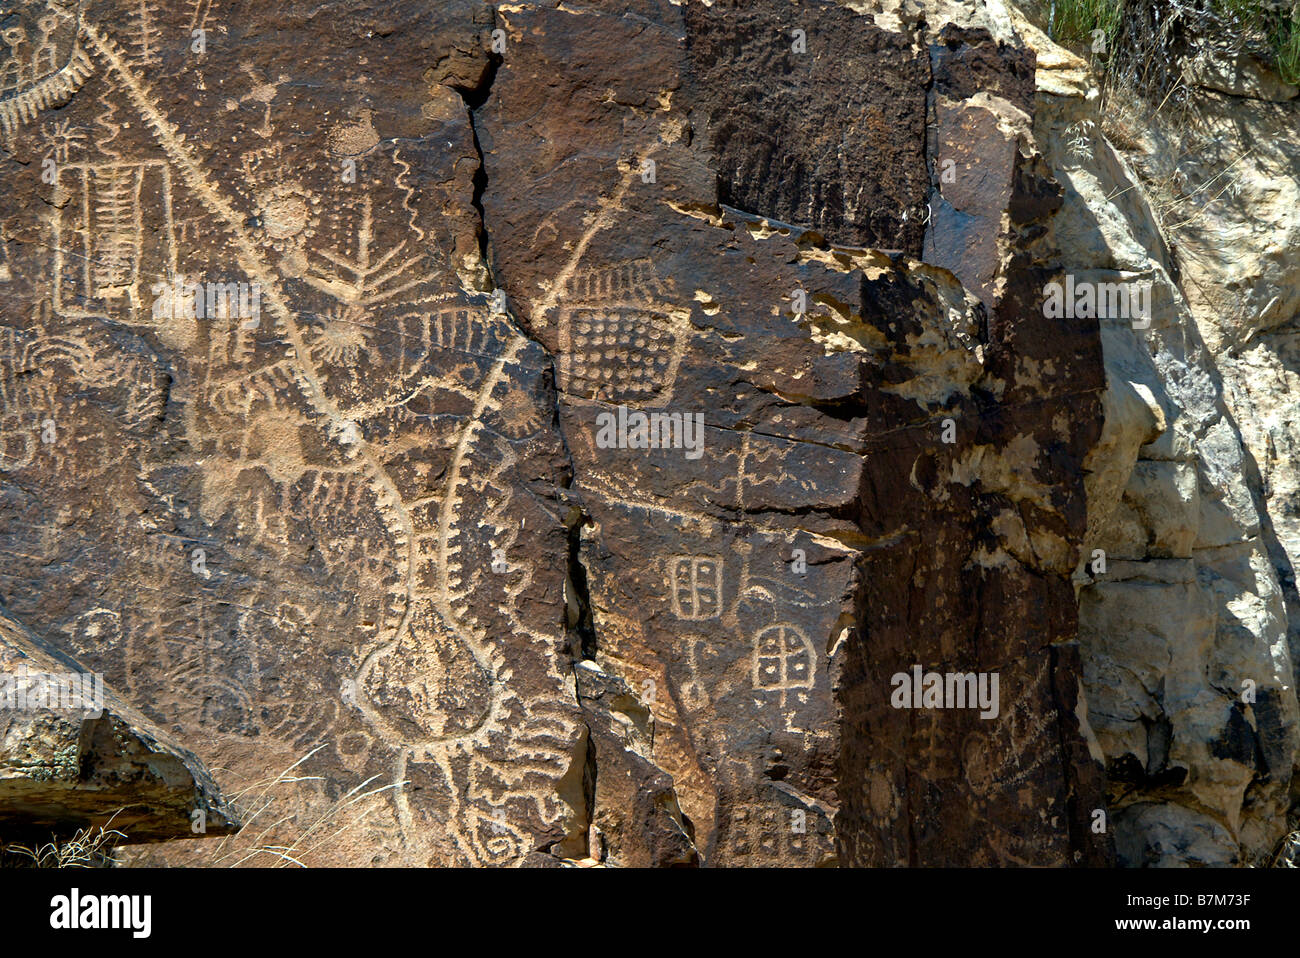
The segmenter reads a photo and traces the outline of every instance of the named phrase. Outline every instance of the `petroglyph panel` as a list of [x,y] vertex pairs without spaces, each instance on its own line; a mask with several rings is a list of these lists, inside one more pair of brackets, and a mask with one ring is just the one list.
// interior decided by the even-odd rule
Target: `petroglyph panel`
[[[302,758],[298,771],[323,783],[274,795],[284,822],[260,841],[288,845],[362,781],[379,790],[333,846],[312,850],[317,863],[521,864],[581,828],[581,802],[560,786],[582,755],[564,634],[564,570],[537,557],[565,551],[563,446],[555,427],[552,363],[494,303],[483,279],[473,181],[476,158],[468,111],[457,94],[420,76],[414,22],[358,62],[343,48],[316,44],[291,75],[274,66],[276,31],[232,20],[219,6],[83,4],[67,15],[7,29],[0,120],[12,156],[4,173],[26,200],[5,210],[6,324],[0,363],[3,546],[0,569],[6,607],[123,683],[141,709],[177,732],[234,783],[267,779]],[[159,294],[186,285],[258,291],[253,316],[156,309]],[[447,8],[441,42],[472,46],[473,18]],[[365,33],[367,14],[338,9],[339,25]],[[264,858],[250,835],[234,857]],[[329,81],[292,92],[290,82],[317,75]],[[507,557],[507,572],[491,573],[494,553]]]
[[[507,47],[477,127],[489,185],[482,199],[505,292],[532,335],[557,357],[559,418],[587,518],[578,532],[589,628],[582,645],[599,668],[633,691],[654,722],[653,762],[670,775],[705,864],[954,861],[929,835],[962,830],[967,854],[1007,863],[1027,849],[1007,835],[1036,836],[1044,862],[1078,839],[1079,807],[1062,804],[1070,788],[1096,789],[1082,758],[1074,719],[1023,685],[1053,683],[1076,667],[1063,656],[1042,674],[1026,667],[1073,630],[1074,605],[1066,567],[1027,548],[998,568],[979,561],[999,513],[1021,514],[1039,543],[1077,541],[1082,515],[1077,469],[1096,434],[1070,425],[1094,401],[1101,370],[1088,330],[1037,330],[1029,295],[1052,249],[998,262],[1003,302],[982,303],[947,273],[917,264],[925,228],[927,45],[920,35],[832,3],[645,4],[626,19],[600,0],[577,9],[515,4],[499,12]],[[888,707],[889,675],[918,663],[964,663],[978,651],[986,667],[1021,677],[990,746],[1001,762],[984,777],[996,783],[1027,767],[1027,793],[1061,813],[1024,827],[1024,812],[980,798],[987,822],[935,806],[874,833],[864,780],[884,764],[902,789],[931,775],[935,796],[969,784],[954,756],[971,727],[938,725],[924,745],[913,740],[914,715]],[[602,435],[600,423],[641,413],[703,414],[702,450]],[[1056,187],[1029,170],[1032,148],[1020,144],[1023,164],[1003,213],[1038,242]],[[641,834],[638,861],[671,844],[661,821],[630,807],[596,811],[626,855],[629,834]],[[1070,368],[1036,379],[1014,357],[1063,339],[1082,351]],[[827,63],[862,72],[860,107],[848,108],[817,79]],[[564,40],[580,29],[589,47],[623,52],[574,64]],[[883,703],[878,725],[847,730],[840,716]],[[773,815],[782,800],[804,811],[805,832],[788,830]],[[671,341],[674,370],[638,350]],[[583,701],[598,726],[613,709],[607,697]],[[940,438],[944,419],[959,424],[955,445]],[[1020,70],[1016,51],[987,69]],[[794,28],[803,28],[806,56],[790,46]],[[654,787],[635,762],[619,771]]]
[[[105,677],[215,769],[228,794],[292,771],[269,791],[265,822],[204,858],[206,843],[136,852],[135,862],[268,864],[284,848],[310,865],[806,865],[948,861],[942,837],[906,819],[900,790],[918,788],[928,816],[968,829],[971,859],[1059,861],[1074,823],[1064,751],[1082,740],[1068,723],[1069,551],[1082,523],[1078,464],[1094,435],[1071,425],[1094,398],[1088,363],[1025,383],[1016,378],[1021,316],[976,301],[950,275],[917,262],[925,44],[837,5],[831,15],[872,66],[902,56],[846,135],[854,156],[837,167],[826,131],[806,141],[743,96],[786,56],[760,50],[764,31],[783,36],[790,11],[659,3],[500,6],[475,1],[275,5],[31,0],[3,23],[0,92],[0,606]],[[1001,724],[923,722],[881,707],[890,672],[978,655],[1006,673]],[[602,415],[679,424],[653,444],[596,439]],[[834,102],[818,73],[782,79],[780,102],[825,112]],[[1035,540],[1062,543],[1047,559],[1026,548],[998,564],[1012,509]],[[1007,268],[992,285],[1022,298],[1036,277]],[[976,811],[957,822],[939,798],[960,787]],[[944,447],[935,425],[951,417],[963,441]],[[1028,802],[1052,812],[1021,832]],[[754,164],[767,140],[779,165]]]

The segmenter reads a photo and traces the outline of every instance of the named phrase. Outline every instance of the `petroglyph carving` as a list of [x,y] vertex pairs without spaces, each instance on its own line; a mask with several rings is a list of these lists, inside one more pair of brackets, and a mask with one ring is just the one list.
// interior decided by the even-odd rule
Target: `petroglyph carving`
[[257,195],[259,222],[265,244],[281,252],[300,249],[313,236],[318,216],[313,208],[319,201],[300,185],[293,183],[275,184]]
[[250,92],[236,99],[227,100],[226,110],[235,110],[247,102],[261,104],[263,109],[263,117],[261,126],[251,128],[253,132],[264,139],[269,138],[274,132],[271,122],[272,104],[278,95],[278,88],[291,80],[287,74],[280,74],[274,82],[262,81],[250,63],[242,63],[240,67],[254,87]]
[[[424,253],[402,256],[407,249],[406,240],[390,249],[372,262],[370,246],[373,236],[373,219],[372,200],[368,195],[363,201],[361,219],[357,229],[355,256],[314,248],[308,248],[309,266],[302,279],[314,288],[326,293],[349,305],[367,307],[390,300],[430,279],[430,274],[417,272],[416,267],[426,258]],[[275,231],[291,236],[302,230],[307,212],[301,201],[281,201],[270,213]],[[312,256],[325,263],[309,264]],[[277,234],[268,226],[268,231],[274,238]]]
[[83,151],[88,140],[88,134],[83,130],[76,128],[68,118],[57,118],[42,127],[41,138],[50,150],[48,154],[58,164],[68,163],[73,153]]
[[820,856],[831,852],[827,836],[818,833],[817,825],[818,809],[791,807],[784,804],[744,802],[735,804],[727,824],[728,851],[738,865],[785,862],[792,864],[813,864],[815,851]]
[[7,48],[7,54],[0,64],[0,129],[6,137],[13,135],[20,125],[30,122],[43,111],[63,105],[82,86],[93,69],[89,58],[76,39],[76,18],[52,3],[49,8],[52,12],[38,17],[30,24],[20,17],[19,22],[4,29],[0,36]]
[[37,446],[37,433],[27,421],[27,417],[6,415],[0,421],[0,471],[11,472],[26,468],[34,459]]
[[[67,445],[56,441],[59,430],[55,415],[69,394],[76,395],[69,382],[82,391],[117,394],[113,412],[118,428],[140,434],[156,422],[167,394],[159,374],[141,358],[117,356],[113,347],[95,330],[72,329],[65,335],[51,335],[48,330],[51,320],[47,306],[33,311],[32,324],[27,330],[0,326],[0,428],[4,436],[5,469],[11,471],[30,466],[37,451],[44,450],[51,458],[50,467],[85,470],[94,464],[67,459]],[[76,428],[75,420],[62,423],[65,431]]]
[[[55,311],[71,317],[99,316],[121,301],[132,313],[143,308],[142,290],[152,287],[159,277],[176,275],[176,248],[172,209],[171,173],[168,164],[159,160],[66,163],[58,167],[53,232],[55,276],[53,290]],[[146,258],[143,240],[147,228],[156,237]]]
[[686,663],[685,668],[688,677],[680,686],[681,701],[688,710],[699,710],[708,706],[710,699],[708,692],[700,678],[701,669],[700,660],[703,651],[707,645],[707,640],[692,635],[685,640]]
[[779,692],[783,708],[789,693],[794,692],[806,701],[805,691],[812,688],[817,660],[816,650],[803,632],[794,625],[785,623],[766,626],[754,635],[753,681],[755,689],[764,692]]
[[330,153],[339,157],[360,157],[368,154],[379,144],[379,138],[372,120],[372,111],[362,109],[354,122],[340,123],[331,130],[327,140],[327,147]]
[[641,259],[619,266],[582,270],[566,280],[560,300],[560,379],[562,388],[579,396],[600,398],[610,402],[669,403],[678,371],[689,337],[689,311],[674,303],[670,285],[660,280],[650,259]]
[[205,29],[211,12],[212,0],[187,0],[187,6],[190,11],[190,15],[187,27],[187,34],[196,29]]
[[730,850],[732,854],[745,857],[760,855],[769,860],[777,858],[785,848],[788,830],[788,825],[783,821],[780,808],[750,803],[735,806],[729,824]]
[[669,561],[672,606],[675,615],[683,620],[694,621],[718,618],[722,612],[722,582],[723,560],[721,556],[674,556]]
[[157,52],[162,38],[162,31],[158,25],[159,11],[156,3],[151,0],[135,0],[131,5],[129,22],[132,32],[127,44],[131,52],[134,65],[139,69],[146,69],[157,66],[160,62]]

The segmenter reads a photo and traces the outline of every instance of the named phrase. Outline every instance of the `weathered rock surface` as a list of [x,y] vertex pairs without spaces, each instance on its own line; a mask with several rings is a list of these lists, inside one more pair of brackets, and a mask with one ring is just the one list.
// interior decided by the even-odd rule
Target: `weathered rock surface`
[[[488,178],[483,200],[495,267],[523,324],[557,358],[559,413],[586,517],[578,536],[591,627],[585,655],[650,698],[656,763],[671,775],[703,860],[715,864],[1067,862],[1102,852],[1070,833],[1099,799],[1094,780],[1079,772],[1073,601],[1067,583],[1083,518],[1079,463],[1096,434],[1066,424],[1100,390],[1100,357],[1088,328],[1034,332],[1039,251],[997,242],[1005,213],[1013,236],[1039,233],[1057,198],[1034,164],[1032,144],[995,128],[969,157],[957,153],[955,127],[943,142],[985,186],[968,205],[984,211],[983,245],[1007,252],[968,281],[988,291],[988,308],[946,272],[917,263],[924,218],[905,192],[892,199],[908,216],[887,224],[850,200],[932,177],[920,166],[928,62],[938,61],[954,98],[986,83],[1028,102],[1023,50],[1006,52],[982,34],[944,36],[933,51],[915,25],[893,35],[841,8],[714,4],[664,8],[646,19],[610,15],[617,7],[503,9],[508,46],[478,124]],[[787,110],[818,112],[820,68],[777,42],[803,28],[810,44],[850,44],[864,55],[836,57],[840,69],[861,69],[861,87],[898,114],[867,189],[824,155],[827,143],[871,135],[878,108],[836,114],[846,134],[797,136],[759,128]],[[891,676],[912,666],[1004,674],[1003,720],[989,723],[969,712],[922,716],[890,707]],[[597,416],[619,404],[706,412],[705,456],[598,448]],[[791,67],[768,93],[786,109],[755,103],[753,45]],[[637,51],[594,68],[569,53],[573,35],[591,48]],[[778,181],[804,191],[774,206],[762,198]],[[846,246],[866,239],[900,252],[891,257]],[[828,212],[822,220],[799,213],[807,195]],[[951,419],[961,439],[944,444],[943,421]],[[793,573],[795,550],[806,556],[807,572]]]
[[[1258,124],[1249,138],[1263,156],[1254,160],[1217,138],[1210,152],[1225,161],[1209,172],[1209,161],[1175,141],[1152,142],[1159,125],[1125,159],[1104,135],[1093,82],[1082,62],[1056,50],[1053,80],[1040,62],[1037,130],[1066,193],[1056,233],[1077,277],[1116,281],[1140,277],[1153,283],[1149,329],[1124,320],[1102,320],[1107,380],[1104,433],[1088,462],[1089,527],[1079,574],[1080,629],[1090,723],[1107,763],[1111,816],[1121,865],[1254,864],[1268,857],[1287,828],[1291,781],[1300,739],[1293,667],[1297,624],[1292,551],[1281,533],[1295,507],[1286,487],[1270,502],[1256,447],[1270,429],[1286,442],[1295,442],[1296,391],[1273,390],[1262,408],[1237,399],[1268,381],[1235,372],[1238,343],[1295,314],[1296,278],[1286,273],[1285,234],[1295,219],[1276,205],[1297,188],[1297,168],[1284,162],[1289,138]],[[1236,173],[1231,161],[1272,164],[1273,178],[1252,196],[1213,202]],[[1234,99],[1233,122],[1269,111],[1276,131],[1295,127],[1278,112],[1292,108]],[[1183,203],[1167,192],[1172,158],[1200,183],[1188,181]],[[1208,94],[1193,101],[1208,119],[1225,108],[1226,100]],[[1037,48],[1050,51],[1050,42],[1025,25]],[[1105,553],[1105,571],[1092,569],[1094,549]],[[1285,369],[1273,349],[1264,349],[1272,368]],[[1261,182],[1250,171],[1242,183]]]
[[238,824],[203,765],[193,753],[179,747],[114,693],[86,674],[82,666],[47,645],[0,610],[0,674],[5,675],[4,704],[0,711],[0,835],[9,843],[39,844],[93,827],[110,827],[123,835],[119,842],[127,844],[231,833]]
[[[1020,23],[1005,3],[606,0],[491,5],[475,2],[177,5],[90,0],[81,5],[20,4],[3,28],[0,307],[0,602],[201,756],[227,789],[269,779],[310,752],[295,787],[278,793],[263,842],[291,844],[366,781],[388,786],[304,852],[307,864],[984,865],[1238,860],[1282,828],[1297,726],[1284,594],[1223,391],[1158,227],[1124,162],[1104,148],[1077,162],[1068,130],[1093,117],[1085,67]],[[1147,337],[1094,318],[1048,318],[1042,288],[1066,274],[1157,278],[1157,316]],[[894,677],[913,670],[998,676],[996,708],[898,708]],[[247,308],[186,310],[187,281],[215,298],[231,283]],[[636,416],[676,415],[660,448],[637,443]],[[204,863],[195,842],[139,860]],[[1095,547],[1112,559],[1098,581],[1079,572]],[[1242,678],[1260,688],[1252,708],[1232,704]]]
[[1282,80],[1268,65],[1246,51],[1228,51],[1205,46],[1186,64],[1184,72],[1188,81],[1206,89],[1235,96],[1268,101],[1284,101],[1294,99],[1300,92],[1300,87]]

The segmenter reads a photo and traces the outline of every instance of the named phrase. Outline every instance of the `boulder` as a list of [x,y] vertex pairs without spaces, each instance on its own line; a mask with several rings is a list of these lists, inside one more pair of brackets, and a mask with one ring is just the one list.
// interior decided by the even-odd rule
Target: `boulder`
[[52,840],[67,839],[84,829],[101,828],[120,831],[119,845],[233,833],[239,824],[202,762],[125,702],[104,680],[30,632],[7,612],[0,609],[0,841],[34,847]]

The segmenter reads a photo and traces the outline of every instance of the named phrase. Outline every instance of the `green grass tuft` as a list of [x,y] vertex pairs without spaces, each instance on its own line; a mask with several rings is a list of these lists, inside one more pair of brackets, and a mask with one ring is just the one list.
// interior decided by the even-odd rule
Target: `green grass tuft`
[[1049,34],[1056,42],[1068,47],[1092,46],[1097,37],[1093,34],[1095,30],[1102,30],[1108,50],[1115,37],[1121,21],[1122,0],[1038,0],[1049,21]]
[[[1192,21],[1202,21],[1216,36],[1243,41],[1251,34],[1267,39],[1270,63],[1285,81],[1300,85],[1300,1],[1292,0],[1193,0],[1186,4],[1183,13]],[[1104,52],[1112,51],[1126,11],[1151,0],[1034,0],[1039,15],[1048,26],[1049,36],[1064,46],[1085,52],[1103,52],[1096,44],[1098,29],[1105,41]]]

